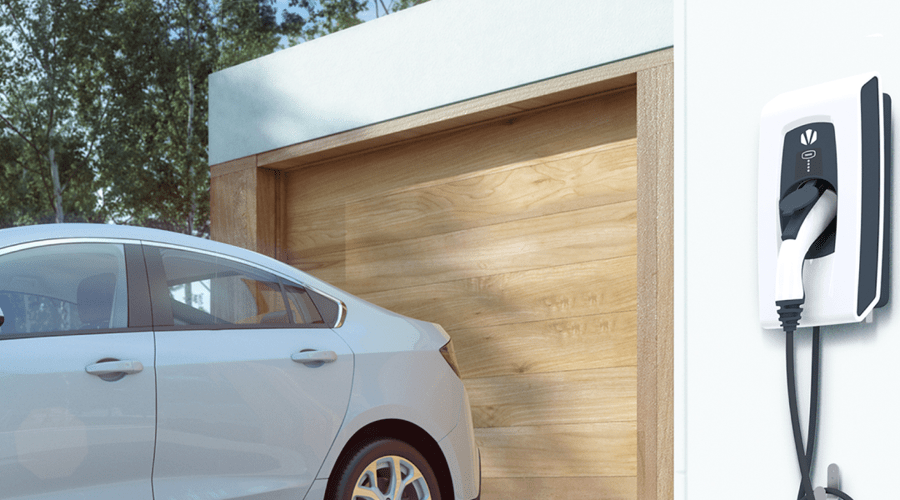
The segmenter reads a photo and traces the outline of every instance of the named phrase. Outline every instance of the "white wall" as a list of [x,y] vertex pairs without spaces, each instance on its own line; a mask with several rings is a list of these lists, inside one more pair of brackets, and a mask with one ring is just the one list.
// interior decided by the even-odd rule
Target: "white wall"
[[[679,199],[678,238],[683,238],[676,289],[681,305],[676,344],[683,349],[678,365],[686,376],[686,385],[678,388],[686,414],[679,416],[682,445],[676,447],[676,476],[687,481],[679,496],[690,499],[735,498],[796,498],[799,475],[790,426],[786,389],[783,333],[760,329],[758,315],[756,230],[759,117],[763,104],[781,92],[872,70],[881,72],[883,90],[900,100],[900,29],[900,2],[869,0],[842,2],[765,0],[737,3],[718,0],[676,0],[677,64],[681,65],[677,84],[680,134],[684,141],[676,152],[683,177]],[[894,318],[898,300],[898,251],[894,250],[893,297],[886,311],[876,311],[874,324],[823,328],[823,370],[819,433],[814,484],[824,486],[826,465],[835,461],[843,470],[843,489],[854,498],[897,498],[900,439],[900,321]],[[798,371],[804,433],[809,377],[809,329],[799,333]],[[898,214],[898,196],[894,190],[894,214]]]
[[671,46],[673,41],[672,0],[553,0],[433,0],[428,3],[218,72],[210,76],[210,165],[419,112]]

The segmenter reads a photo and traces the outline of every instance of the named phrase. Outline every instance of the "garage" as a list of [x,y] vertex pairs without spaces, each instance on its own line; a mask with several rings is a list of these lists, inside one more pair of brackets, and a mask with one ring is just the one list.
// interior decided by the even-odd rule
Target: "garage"
[[[590,478],[598,489],[626,499],[625,492],[633,491],[636,472],[636,169],[634,88],[628,89],[420,140],[323,163],[286,174],[286,262],[376,304],[405,315],[441,324],[453,338],[463,379],[469,393],[478,442],[484,459],[485,493],[522,484],[510,478],[529,478],[527,490],[542,489],[571,476]],[[494,485],[491,479],[501,479],[505,486]]]
[[469,395],[482,461],[482,498],[670,498],[672,493],[672,51],[662,50],[471,99],[211,165],[212,238],[264,252],[375,304],[405,315],[441,324],[453,339],[463,381]]

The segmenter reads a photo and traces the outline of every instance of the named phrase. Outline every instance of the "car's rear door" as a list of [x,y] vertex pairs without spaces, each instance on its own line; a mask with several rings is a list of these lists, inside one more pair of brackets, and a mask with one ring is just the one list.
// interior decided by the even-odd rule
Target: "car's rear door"
[[154,346],[149,306],[149,291],[140,244],[82,240],[78,242],[63,241],[0,250],[0,304],[5,320],[0,327],[0,498],[58,500],[85,499],[152,499],[151,478],[155,428]]
[[[312,300],[296,299],[296,286],[288,289],[283,279],[255,266],[213,254],[146,244],[156,333],[158,382],[158,432],[153,482],[156,499],[238,498],[299,500],[305,496],[333,442],[347,409],[354,361],[349,347],[323,322],[300,313],[316,314]],[[285,298],[290,296],[291,306],[286,308]]]

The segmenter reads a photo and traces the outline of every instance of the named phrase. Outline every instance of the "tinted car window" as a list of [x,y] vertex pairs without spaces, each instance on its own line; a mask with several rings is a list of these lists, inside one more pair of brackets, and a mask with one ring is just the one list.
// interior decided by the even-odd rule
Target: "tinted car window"
[[324,321],[315,304],[306,289],[298,285],[285,283],[284,287],[286,296],[290,305],[293,320],[296,324],[317,325],[324,325]]
[[0,336],[37,336],[62,332],[105,330],[126,328],[128,323],[127,288],[124,249],[122,245],[99,243],[81,243],[53,245],[23,250],[0,256],[0,306],[6,319],[0,329]]
[[282,325],[291,324],[278,278],[264,271],[229,260],[208,255],[174,249],[160,248],[166,283],[175,326]]
[[330,326],[335,326],[339,321],[341,314],[341,308],[338,302],[312,290],[307,290],[310,297],[316,306],[323,319],[324,323]]

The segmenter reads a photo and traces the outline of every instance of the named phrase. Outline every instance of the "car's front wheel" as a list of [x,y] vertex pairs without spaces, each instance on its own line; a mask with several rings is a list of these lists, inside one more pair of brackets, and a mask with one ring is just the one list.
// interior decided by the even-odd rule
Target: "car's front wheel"
[[341,500],[440,500],[440,493],[434,472],[422,454],[405,442],[393,439],[380,439],[364,446],[351,457],[338,482],[336,499]]

